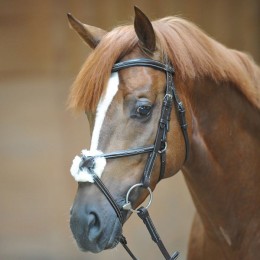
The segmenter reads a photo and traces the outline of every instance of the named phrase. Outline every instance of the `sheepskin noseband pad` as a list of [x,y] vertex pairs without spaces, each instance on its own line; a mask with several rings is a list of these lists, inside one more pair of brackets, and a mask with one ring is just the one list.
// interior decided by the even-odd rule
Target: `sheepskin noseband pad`
[[[92,168],[92,169],[100,179],[106,165],[106,159],[102,156],[103,152],[96,150],[94,151],[82,150],[82,156],[76,156],[74,159],[70,170],[71,174],[75,180],[75,181],[80,182],[89,182],[94,183],[93,177],[92,176],[88,169],[88,167]],[[98,155],[102,155],[97,157],[94,157]],[[82,167],[87,165],[88,163],[87,167]],[[88,161],[88,156],[89,158],[90,161]]]

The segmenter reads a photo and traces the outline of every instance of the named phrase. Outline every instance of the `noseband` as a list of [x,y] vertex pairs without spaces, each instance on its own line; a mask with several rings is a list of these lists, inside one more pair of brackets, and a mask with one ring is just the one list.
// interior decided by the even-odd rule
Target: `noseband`
[[[150,188],[150,184],[152,173],[157,156],[159,153],[161,160],[160,173],[158,181],[164,178],[166,163],[167,139],[167,135],[169,127],[172,108],[174,105],[178,113],[178,118],[185,142],[186,152],[185,161],[189,156],[189,142],[187,130],[187,126],[184,107],[178,96],[174,85],[173,78],[174,70],[172,66],[150,59],[140,58],[142,59],[134,59],[121,62],[115,64],[112,69],[112,72],[116,72],[131,67],[148,67],[165,72],[166,74],[166,88],[164,97],[156,136],[154,144],[149,146],[113,152],[90,157],[82,156],[80,168],[87,168],[91,174],[95,183],[100,190],[106,197],[114,209],[122,225],[123,222],[122,210],[130,210],[133,212],[137,212],[138,216],[143,220],[153,240],[158,246],[166,260],[172,260],[177,258],[179,254],[177,251],[171,256],[170,256],[160,238],[154,226],[147,210],[151,203],[152,199],[152,192]],[[148,153],[149,155],[144,170],[143,176],[141,182],[132,186],[127,193],[125,204],[121,209],[109,191],[101,180],[96,174],[94,170],[94,161],[95,157],[103,157],[107,159],[113,159],[130,156],[138,155]],[[129,199],[130,193],[137,187],[146,188],[149,192],[150,196],[150,200],[147,206],[134,210]],[[137,259],[128,248],[125,237],[122,235],[120,241],[129,254],[133,259]]]

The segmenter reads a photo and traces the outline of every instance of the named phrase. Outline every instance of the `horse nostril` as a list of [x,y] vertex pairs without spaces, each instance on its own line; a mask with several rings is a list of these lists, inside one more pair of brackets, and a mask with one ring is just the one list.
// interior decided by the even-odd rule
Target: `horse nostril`
[[99,235],[100,233],[100,221],[96,213],[92,212],[90,213],[89,213],[87,217],[87,221],[89,232],[88,237],[90,241],[95,241]]
[[97,219],[95,218],[97,218],[95,213],[91,213],[88,215],[87,222],[89,227],[95,226],[95,225],[97,221]]
[[80,248],[84,248],[84,249],[92,251],[94,250],[95,251],[96,244],[98,243],[101,233],[102,235],[102,230],[101,219],[98,213],[92,209],[83,207],[79,208],[80,207],[74,206],[72,209],[72,213],[70,219],[70,226],[73,234]]

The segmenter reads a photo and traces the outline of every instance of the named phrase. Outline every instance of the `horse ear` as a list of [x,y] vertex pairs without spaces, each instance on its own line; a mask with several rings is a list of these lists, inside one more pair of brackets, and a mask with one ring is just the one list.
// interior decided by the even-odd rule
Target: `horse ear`
[[107,32],[99,28],[81,23],[81,22],[74,17],[69,13],[67,14],[69,23],[71,27],[72,28],[76,31],[83,40],[86,43],[92,48],[94,49],[96,47],[103,37]]
[[156,47],[156,39],[154,30],[152,25],[150,21],[146,15],[138,8],[135,6],[134,8],[135,12],[135,16],[134,25],[135,31],[138,37],[140,45],[144,50],[147,50],[152,53],[155,51]]

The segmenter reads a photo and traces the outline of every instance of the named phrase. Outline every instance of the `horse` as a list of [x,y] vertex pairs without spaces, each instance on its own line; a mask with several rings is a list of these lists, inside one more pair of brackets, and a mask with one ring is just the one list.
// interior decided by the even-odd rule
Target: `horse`
[[[78,245],[82,250],[97,253],[103,250],[113,248],[119,243],[122,232],[122,225],[153,190],[159,181],[173,176],[181,169],[196,208],[188,248],[188,259],[260,259],[260,122],[259,118],[260,100],[260,69],[250,56],[239,51],[228,48],[210,37],[193,23],[178,17],[168,17],[151,22],[141,10],[135,7],[134,24],[116,27],[110,32],[85,24],[68,14],[69,24],[93,50],[87,59],[72,86],[69,98],[69,106],[74,109],[86,112],[91,128],[91,143],[89,151],[84,150],[82,156],[75,158],[73,176],[78,183],[78,190],[70,214],[70,227]],[[183,104],[186,115],[184,124],[180,124],[181,118],[179,111],[173,103],[173,110],[163,122],[162,115],[166,88],[171,73],[178,96],[177,105]],[[167,130],[159,138],[160,145],[163,137],[167,134],[167,142],[156,150],[156,154],[164,152],[164,158],[155,155],[148,182],[143,182],[144,169],[156,146],[161,122],[165,123]],[[130,148],[131,157],[122,157],[112,160],[106,155],[115,151],[126,151]],[[135,147],[148,147],[145,151],[134,154]],[[96,187],[93,175],[104,185]],[[82,169],[86,164],[92,175]],[[165,173],[160,177],[162,165]],[[89,166],[88,155],[92,160]],[[110,196],[116,205],[109,201]],[[110,195],[104,196],[105,191]],[[170,70],[171,65],[175,70]]]

